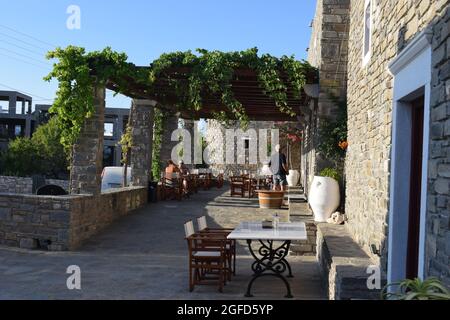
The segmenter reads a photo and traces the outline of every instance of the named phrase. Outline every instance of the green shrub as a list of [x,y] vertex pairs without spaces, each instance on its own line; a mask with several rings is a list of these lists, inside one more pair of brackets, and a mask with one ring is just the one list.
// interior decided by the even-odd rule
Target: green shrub
[[318,174],[323,177],[327,177],[335,179],[336,181],[340,181],[341,179],[341,177],[337,170],[332,168],[325,168]]
[[1,155],[0,163],[1,173],[5,175],[26,177],[35,174],[41,174],[51,178],[58,178],[59,173],[67,173],[68,162],[66,153],[63,146],[60,142],[61,132],[57,124],[56,116],[47,123],[37,128],[31,139],[20,137],[15,139],[9,143],[8,150]]
[[[382,298],[385,299],[408,300],[450,300],[450,293],[448,289],[436,278],[430,278],[426,280],[421,280],[417,278],[413,280],[408,279],[401,282],[390,284],[385,287],[382,292]],[[389,287],[393,287],[393,286],[397,287],[396,292],[390,293],[387,292]]]

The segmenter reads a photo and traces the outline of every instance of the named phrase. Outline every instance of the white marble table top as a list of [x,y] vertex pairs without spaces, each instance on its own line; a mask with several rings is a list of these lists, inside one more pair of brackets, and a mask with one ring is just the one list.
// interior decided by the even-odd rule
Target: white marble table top
[[229,234],[228,239],[237,240],[263,240],[284,241],[307,240],[307,236],[306,227],[305,223],[280,223],[277,229],[264,229],[262,226],[262,222],[243,222],[231,233]]

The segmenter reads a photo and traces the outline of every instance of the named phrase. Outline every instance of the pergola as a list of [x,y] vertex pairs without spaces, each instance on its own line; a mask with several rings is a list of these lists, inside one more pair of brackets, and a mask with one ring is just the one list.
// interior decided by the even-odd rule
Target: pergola
[[[298,117],[293,117],[280,111],[274,100],[261,88],[256,71],[254,69],[234,69],[233,79],[231,82],[231,88],[237,100],[241,102],[250,120],[259,121],[299,121]],[[165,71],[164,76],[158,78],[157,82],[153,85],[151,89],[141,84],[136,83],[133,79],[126,79],[128,83],[128,90],[124,95],[136,99],[143,99],[157,101],[158,106],[172,112],[178,112],[172,106],[176,105],[178,98],[173,89],[169,84],[169,79],[175,79],[187,81],[192,69],[186,67],[176,68]],[[230,111],[223,105],[219,96],[212,94],[206,89],[202,91],[202,101],[203,105],[201,110],[195,112],[186,110],[180,111],[180,117],[186,119],[208,119],[213,118],[213,114],[219,112],[225,112],[232,118]],[[286,74],[281,73],[280,78],[287,86],[287,104],[300,116],[307,111],[306,107],[311,97],[306,94],[304,90],[298,94],[289,84],[288,78]],[[318,84],[318,74],[316,70],[312,69],[306,77],[307,85],[311,85]],[[113,91],[117,91],[118,86],[117,81],[111,79],[107,84],[107,88]]]
[[[202,108],[198,112],[187,109],[181,111],[174,107],[178,103],[176,93],[169,83],[170,79],[176,78],[188,81],[188,76],[191,71],[188,67],[179,68],[166,70],[151,87],[138,83],[133,79],[110,79],[104,88],[95,88],[95,106],[96,114],[87,120],[80,136],[78,143],[74,145],[74,153],[71,174],[71,193],[77,194],[82,193],[100,194],[103,148],[103,137],[105,98],[105,88],[118,92],[119,83],[127,83],[125,91],[121,85],[120,93],[133,99],[130,117],[133,142],[131,153],[132,186],[148,186],[152,163],[153,135],[153,119],[155,107],[165,109],[178,118],[187,119],[213,119],[215,113],[223,111],[231,116],[230,112],[222,103],[218,95],[212,94],[206,87],[202,92]],[[309,104],[314,95],[306,92],[318,86],[318,75],[316,70],[311,67],[311,72],[306,75],[306,84],[301,93],[296,93],[287,79],[287,75],[280,73],[280,77],[286,85],[287,103],[297,115],[291,116],[282,112],[271,97],[260,86],[256,72],[250,69],[235,69],[231,83],[231,89],[235,97],[242,105],[249,119],[255,121],[284,121],[301,122],[310,113]],[[164,130],[170,131],[176,129],[176,122]],[[164,144],[163,148],[170,148],[170,134],[169,142]],[[137,67],[140,72],[145,71],[143,67]]]

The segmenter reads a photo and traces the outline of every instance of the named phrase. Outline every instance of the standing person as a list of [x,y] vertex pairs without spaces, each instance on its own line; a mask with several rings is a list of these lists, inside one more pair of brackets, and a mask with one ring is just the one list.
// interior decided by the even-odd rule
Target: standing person
[[189,170],[187,166],[185,164],[183,160],[180,160],[179,163],[178,169],[179,168],[181,173],[184,175],[189,175]]
[[188,181],[188,177],[190,173],[188,168],[185,164],[183,160],[181,160],[179,161],[179,165],[178,167],[182,176],[183,186],[183,192],[185,196],[189,197],[190,192],[189,187]]
[[272,155],[270,160],[269,165],[273,174],[273,179],[274,191],[279,190],[281,184],[281,191],[286,191],[288,183],[287,182],[287,178],[288,168],[287,163],[286,156],[280,151],[281,149],[280,145],[276,145],[275,150],[276,152]]

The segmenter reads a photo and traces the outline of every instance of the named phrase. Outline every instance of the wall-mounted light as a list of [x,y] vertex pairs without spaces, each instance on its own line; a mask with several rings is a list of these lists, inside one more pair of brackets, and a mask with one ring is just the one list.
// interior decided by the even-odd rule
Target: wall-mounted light
[[370,246],[370,250],[373,255],[381,256],[381,251],[376,244],[371,244]]

